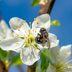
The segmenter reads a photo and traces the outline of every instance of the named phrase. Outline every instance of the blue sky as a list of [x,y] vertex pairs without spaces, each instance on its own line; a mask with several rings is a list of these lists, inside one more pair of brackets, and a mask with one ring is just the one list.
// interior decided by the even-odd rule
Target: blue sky
[[[61,24],[61,26],[60,27],[56,27],[52,26],[50,32],[55,33],[60,41],[60,45],[62,46],[63,45],[71,44],[72,42],[72,38],[71,40],[72,36],[72,0],[56,0],[56,1],[51,14],[51,18],[52,20],[55,19],[59,20]],[[38,14],[39,6],[35,7],[32,7],[31,4],[31,0],[0,0],[0,6],[1,4],[0,9],[2,12],[3,17],[8,24],[9,19],[12,17],[16,16],[24,19],[28,21],[28,22],[33,21],[34,17],[38,16]],[[11,72],[13,72],[12,70]]]

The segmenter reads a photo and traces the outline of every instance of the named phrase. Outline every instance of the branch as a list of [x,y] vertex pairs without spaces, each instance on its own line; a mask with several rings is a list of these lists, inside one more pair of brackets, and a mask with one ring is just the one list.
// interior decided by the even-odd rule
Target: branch
[[0,72],[8,72],[8,69],[6,69],[6,66],[3,61],[0,60]]
[[28,72],[36,72],[36,64],[35,62],[32,66],[28,66],[27,71]]
[[46,13],[50,14],[54,5],[55,1],[56,0],[48,0],[46,3],[42,4],[40,4],[40,10],[39,14],[45,14]]

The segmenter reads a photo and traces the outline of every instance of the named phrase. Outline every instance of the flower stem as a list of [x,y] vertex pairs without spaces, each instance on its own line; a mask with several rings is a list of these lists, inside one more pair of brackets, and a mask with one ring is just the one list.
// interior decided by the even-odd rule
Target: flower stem
[[36,63],[38,62],[34,63],[32,66],[28,66],[27,71],[28,72],[36,72]]
[[6,66],[2,60],[0,60],[0,72],[8,72],[8,68],[7,70]]

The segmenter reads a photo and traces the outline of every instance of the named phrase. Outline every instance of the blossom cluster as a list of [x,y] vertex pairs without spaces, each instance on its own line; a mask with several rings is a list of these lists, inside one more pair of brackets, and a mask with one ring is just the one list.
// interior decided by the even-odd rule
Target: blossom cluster
[[51,22],[50,17],[48,14],[44,14],[42,15],[41,15],[35,18],[33,22],[31,23],[32,27],[32,28],[29,27],[27,22],[24,20],[20,18],[16,17],[11,18],[9,22],[11,29],[8,27],[4,21],[5,20],[1,20],[0,25],[0,47],[2,50],[9,51],[14,51],[20,54],[20,57],[23,63],[30,66],[31,65],[32,65],[37,61],[40,59],[40,51],[45,50],[43,49],[48,49],[51,53],[51,59],[52,57],[51,62],[53,63],[49,64],[48,70],[47,68],[47,72],[71,72],[72,70],[72,63],[71,65],[72,59],[71,60],[72,52],[72,45],[70,45],[64,46],[60,48],[59,43],[59,41],[56,35],[52,33],[49,32],[51,26]]

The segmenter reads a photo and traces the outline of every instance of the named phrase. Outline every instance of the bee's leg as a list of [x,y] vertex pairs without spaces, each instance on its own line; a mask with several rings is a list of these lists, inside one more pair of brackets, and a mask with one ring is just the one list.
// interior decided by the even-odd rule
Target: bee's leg
[[48,37],[47,42],[48,49],[50,49],[50,41]]

